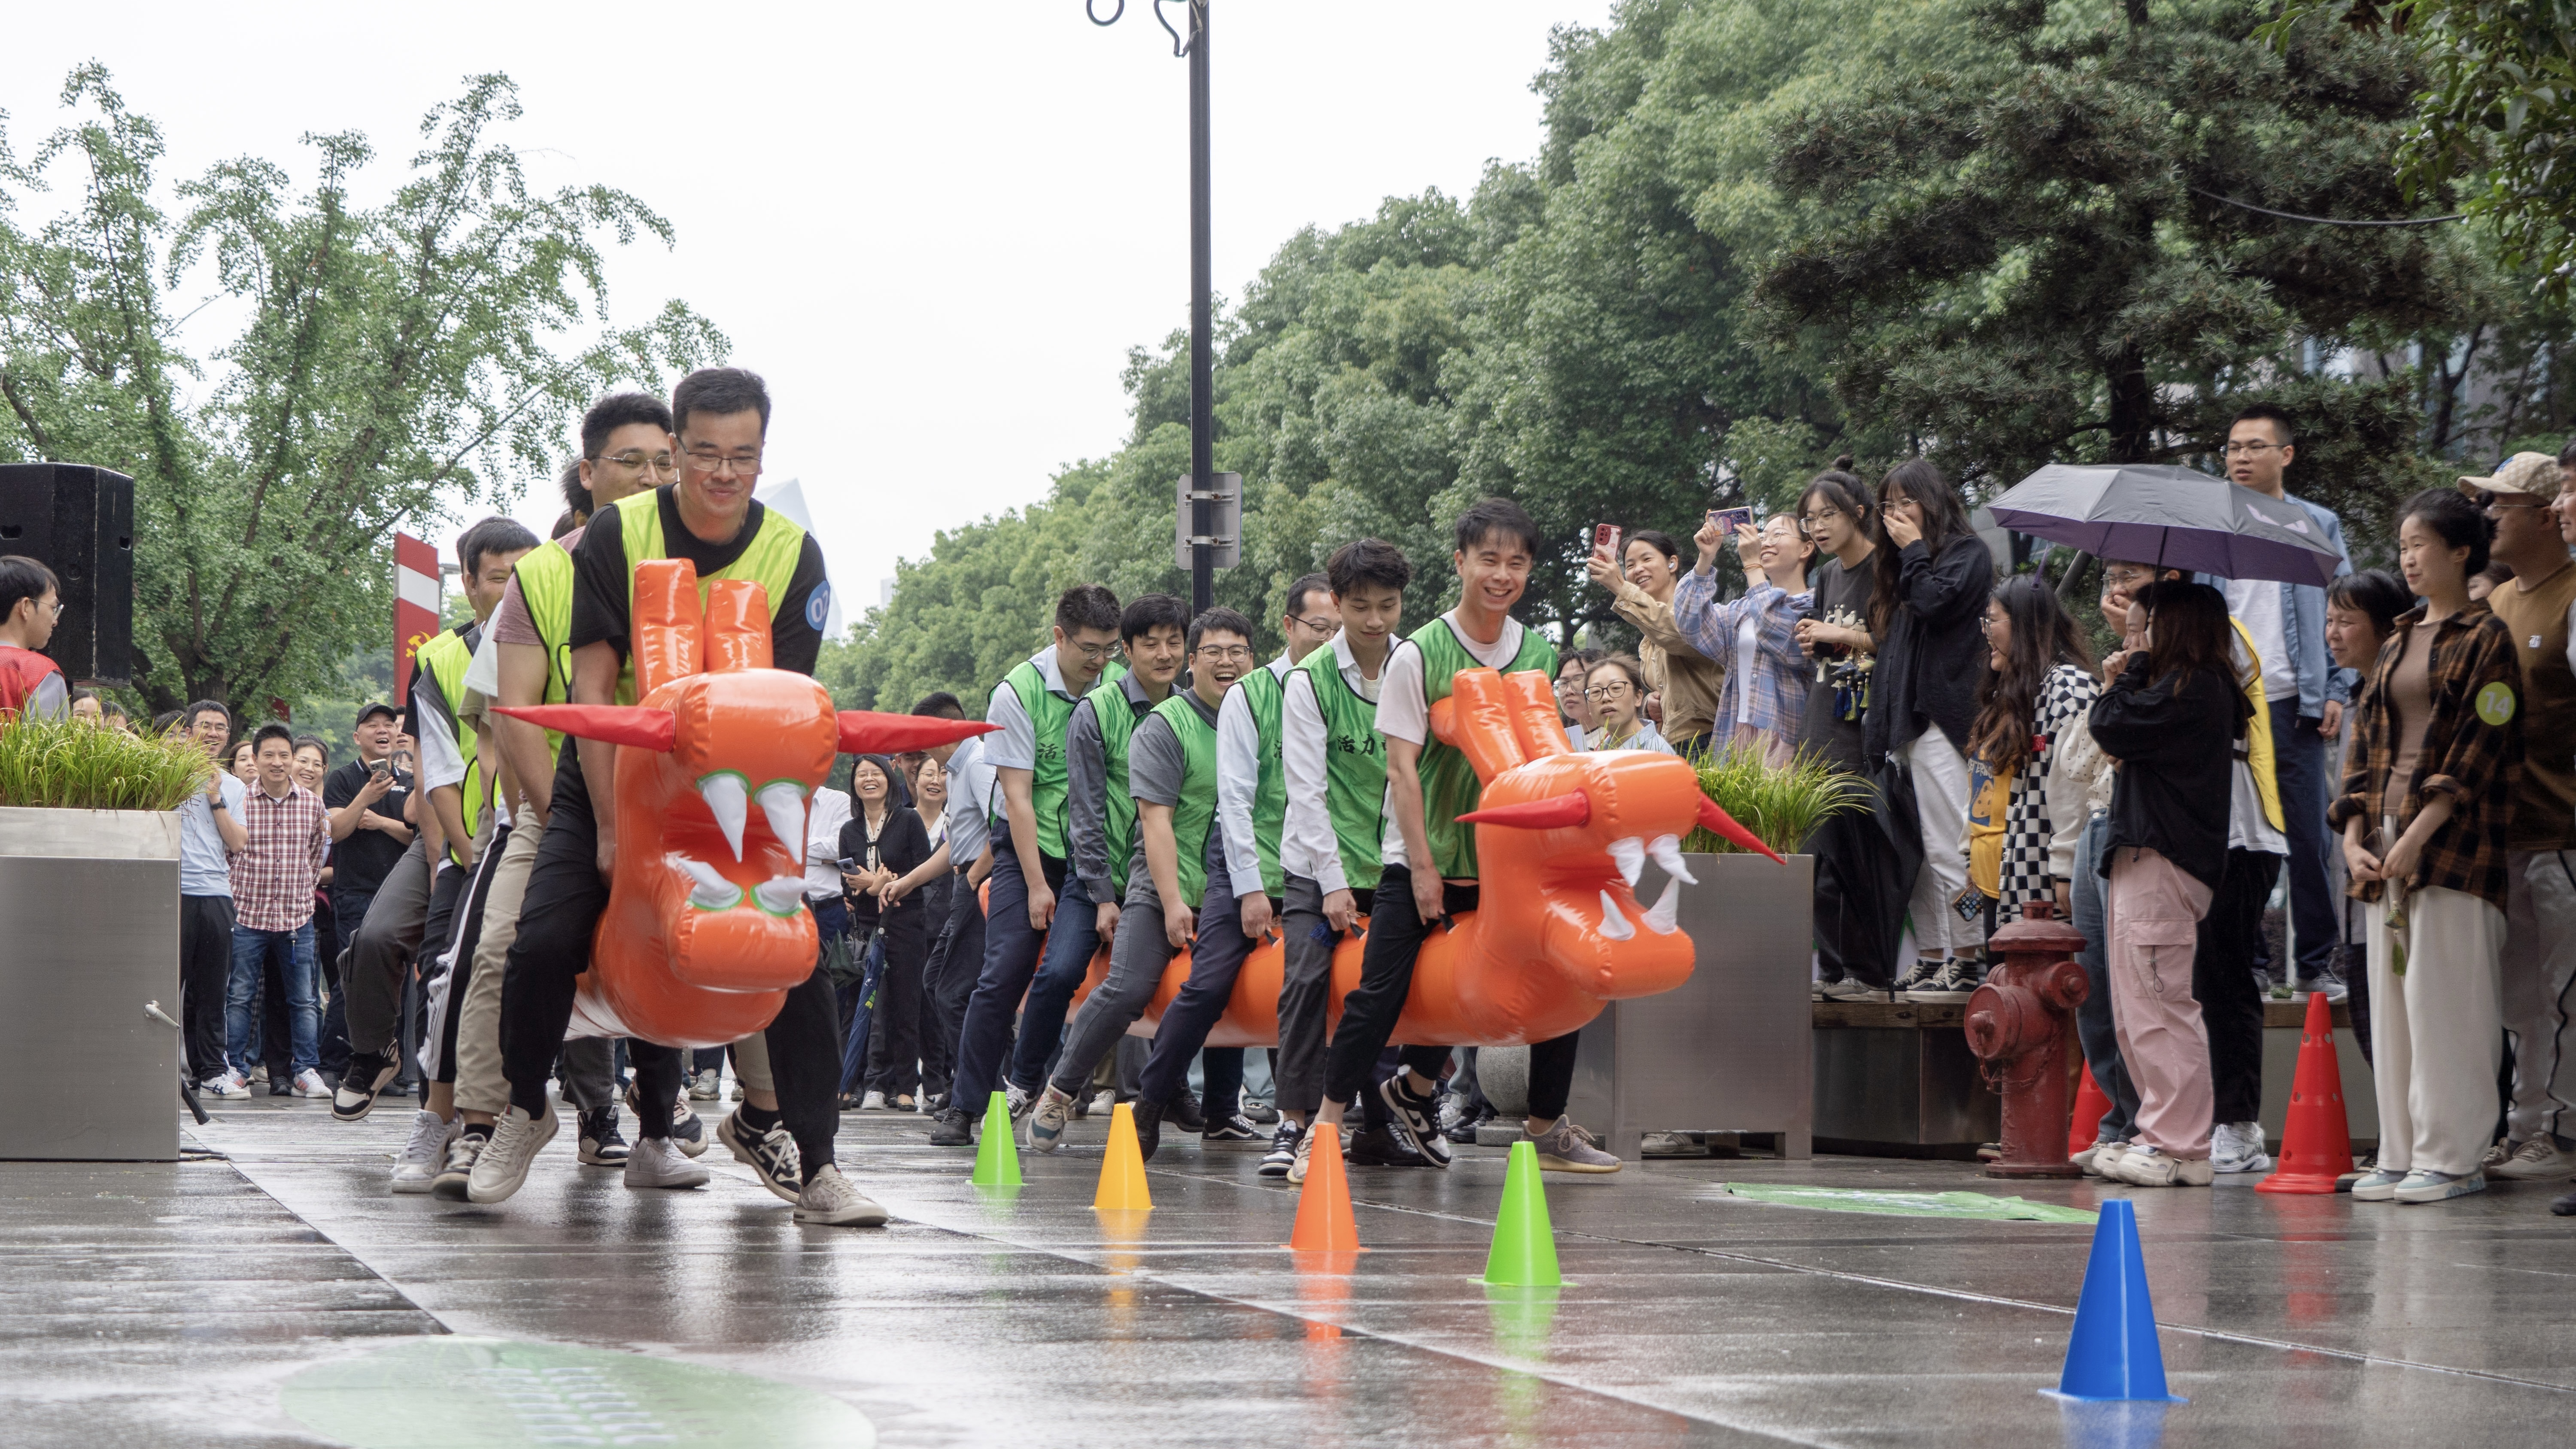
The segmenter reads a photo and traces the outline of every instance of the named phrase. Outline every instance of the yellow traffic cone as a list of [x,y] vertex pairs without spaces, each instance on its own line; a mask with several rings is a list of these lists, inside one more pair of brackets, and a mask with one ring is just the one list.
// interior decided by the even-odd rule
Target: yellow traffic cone
[[1093,1205],[1099,1211],[1149,1211],[1152,1205],[1130,1103],[1118,1103],[1114,1109],[1107,1150]]

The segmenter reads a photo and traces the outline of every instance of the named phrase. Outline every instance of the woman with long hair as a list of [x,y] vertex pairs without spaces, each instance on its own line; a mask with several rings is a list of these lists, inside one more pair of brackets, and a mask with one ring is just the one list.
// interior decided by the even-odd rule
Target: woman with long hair
[[2235,637],[2221,592],[2207,585],[2170,580],[2148,585],[2131,605],[2128,633],[2146,641],[2108,660],[2110,679],[2087,720],[2095,743],[2118,763],[2102,872],[2108,878],[2109,974],[2119,1047],[2139,1099],[2131,1148],[2110,1166],[2111,1175],[2140,1186],[2209,1185],[2213,1097],[2208,1037],[2191,984],[2199,919],[2207,912],[2225,871],[2235,747],[2253,713],[2232,654]]
[[2381,649],[2364,703],[2356,748],[2328,820],[2341,830],[2351,894],[2377,905],[2367,942],[2380,1144],[2376,1167],[2351,1189],[2355,1201],[2435,1202],[2484,1190],[2482,1162],[2495,1123],[2502,1028],[2499,969],[2507,898],[2507,834],[2523,751],[2520,665],[2508,627],[2468,593],[2468,578],[2486,566],[2490,525],[2475,505],[2455,490],[2418,493],[2401,508],[2398,531],[2400,571],[2419,601]]
[[[1809,611],[1794,626],[1792,637],[1810,669],[1797,734],[1797,748],[1811,758],[1869,780],[1871,772],[1863,757],[1863,728],[1878,647],[1871,620],[1876,577],[1874,557],[1883,543],[1868,485],[1849,471],[1849,456],[1809,480],[1796,505],[1796,519],[1803,536],[1817,549]],[[1819,971],[1814,990],[1820,1000],[1886,999],[1891,989],[1910,879],[1898,880],[1906,865],[1882,830],[1880,802],[1873,797],[1870,809],[1828,816],[1801,846],[1816,862],[1812,916]]]
[[[2070,912],[2073,862],[2087,819],[2082,782],[2059,775],[2067,735],[2081,730],[2100,689],[2092,676],[2093,662],[2080,628],[2042,576],[2011,577],[1993,590],[1983,623],[1990,656],[1969,743],[1975,805],[1970,824],[1971,887],[1992,901],[1992,923],[2017,921],[2030,901],[2050,901],[2061,920]],[[1990,814],[1988,781],[1998,782],[2005,798],[2000,816]]]
[[900,773],[884,755],[861,755],[854,764],[851,780],[855,808],[840,837],[841,857],[856,868],[845,872],[853,936],[873,935],[871,971],[860,987],[860,1009],[852,1012],[844,1048],[843,1095],[853,1092],[863,1071],[867,1082],[866,1100],[900,1112],[917,1110],[921,968],[928,947],[926,911],[917,894],[886,908],[878,892],[928,860],[931,850],[925,829],[899,783]]
[[1965,837],[1971,787],[1966,756],[1987,656],[1980,620],[1995,577],[1992,553],[1970,527],[1963,502],[1935,466],[1920,457],[1893,468],[1880,483],[1878,506],[1887,547],[1876,550],[1871,630],[1881,641],[1864,728],[1863,756],[1875,768],[1885,761],[1902,769],[1912,788],[1924,860],[1912,889],[1909,913],[1919,956],[1898,984],[1898,993],[1912,1000],[1965,1000],[1979,982],[1983,935],[1951,907],[1967,884]]
[[1639,631],[1638,655],[1648,695],[1659,695],[1664,731],[1680,753],[1704,749],[1710,738],[1723,676],[1722,655],[1704,654],[1678,622],[1676,588],[1681,576],[1681,556],[1672,536],[1655,529],[1641,529],[1628,536],[1618,561],[1596,551],[1586,565],[1593,580],[1613,590],[1613,611]]
[[[2355,671],[2365,683],[2374,675],[2380,651],[2415,602],[2403,583],[2386,569],[2371,569],[2340,576],[2327,586],[2324,641],[2337,666]],[[2340,849],[2329,855],[2330,875],[2341,903],[2334,978],[2341,983],[2356,1042],[2367,1063],[2373,1056],[2366,946],[2370,908],[2350,893],[2350,881]],[[2345,712],[2342,735],[2329,745],[2339,758],[2350,760],[2350,747],[2358,733],[2362,710],[2356,693],[2355,707]]]
[[[1684,633],[1703,655],[1730,660],[1717,707],[1716,730],[1733,747],[1760,750],[1771,764],[1785,763],[1794,753],[1807,692],[1806,661],[1796,645],[1795,628],[1811,603],[1806,574],[1816,549],[1788,514],[1773,515],[1760,529],[1740,526],[1732,540],[1724,539],[1714,523],[1705,523],[1694,539],[1699,561],[1674,594],[1674,613]],[[1730,541],[1746,582],[1746,593],[1723,604],[1715,603],[1714,563]]]

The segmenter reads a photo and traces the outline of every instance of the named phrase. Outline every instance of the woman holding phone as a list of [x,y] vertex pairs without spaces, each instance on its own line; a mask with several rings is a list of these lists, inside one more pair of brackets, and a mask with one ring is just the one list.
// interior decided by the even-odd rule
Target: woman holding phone
[[[1718,703],[1717,722],[1730,746],[1757,750],[1774,766],[1793,756],[1807,696],[1807,661],[1799,649],[1794,630],[1813,602],[1806,577],[1816,549],[1787,514],[1775,515],[1758,530],[1748,523],[1737,525],[1731,538],[1721,533],[1724,511],[1711,514],[1694,540],[1698,563],[1674,594],[1675,615],[1684,633],[1702,654],[1731,662]],[[1717,556],[1731,545],[1746,582],[1746,593],[1722,604],[1715,602]]]
[[1615,564],[1610,552],[1597,547],[1586,567],[1593,581],[1613,591],[1613,611],[1639,631],[1638,658],[1648,695],[1661,695],[1663,734],[1681,754],[1705,748],[1714,724],[1724,668],[1697,647],[1675,617],[1675,594],[1681,563],[1678,547],[1669,535],[1653,529],[1639,530],[1620,544],[1614,528],[1606,540],[1596,529],[1596,542],[1611,542],[1619,551]]

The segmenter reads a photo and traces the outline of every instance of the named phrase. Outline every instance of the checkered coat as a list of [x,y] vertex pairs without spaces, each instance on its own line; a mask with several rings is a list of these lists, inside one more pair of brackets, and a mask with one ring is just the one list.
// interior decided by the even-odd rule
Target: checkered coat
[[2087,819],[2086,781],[2061,768],[2069,735],[2086,731],[2086,720],[2100,688],[2090,673],[2067,663],[2052,668],[2038,701],[2034,723],[2034,750],[2024,761],[2010,791],[1997,911],[1998,923],[2019,919],[2024,901],[2054,899],[2053,883],[2072,876],[2074,848]]

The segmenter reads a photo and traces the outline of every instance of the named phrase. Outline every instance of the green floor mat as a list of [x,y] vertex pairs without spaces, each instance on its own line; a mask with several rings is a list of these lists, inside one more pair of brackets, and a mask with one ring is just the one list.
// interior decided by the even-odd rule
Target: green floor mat
[[1809,1186],[1734,1183],[1720,1185],[1731,1196],[1777,1205],[1829,1211],[1912,1217],[2042,1222],[2092,1225],[2096,1220],[2095,1212],[1967,1191],[1931,1192],[1880,1191]]

